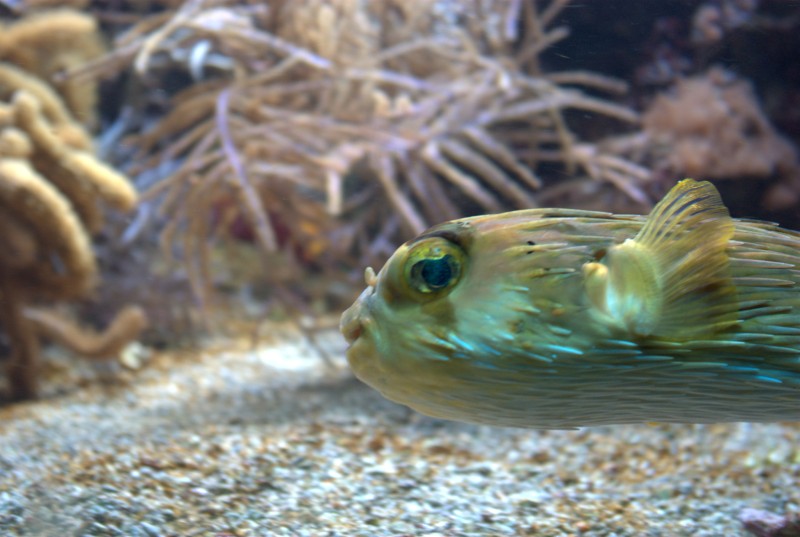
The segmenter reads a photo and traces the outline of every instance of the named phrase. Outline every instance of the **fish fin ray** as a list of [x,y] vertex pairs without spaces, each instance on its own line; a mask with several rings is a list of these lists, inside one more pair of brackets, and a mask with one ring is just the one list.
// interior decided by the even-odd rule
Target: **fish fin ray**
[[598,269],[593,262],[584,267],[589,298],[609,318],[635,335],[685,340],[725,330],[736,324],[738,317],[738,302],[730,271],[727,247],[734,233],[733,222],[716,189],[711,183],[687,179],[680,182],[655,206],[639,233],[634,238],[610,248],[603,262],[608,270]]

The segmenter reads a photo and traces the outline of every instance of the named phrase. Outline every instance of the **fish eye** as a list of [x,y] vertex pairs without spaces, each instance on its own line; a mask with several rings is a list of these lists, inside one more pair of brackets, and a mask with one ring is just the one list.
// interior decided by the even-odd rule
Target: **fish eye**
[[416,293],[432,297],[450,289],[460,280],[462,273],[466,256],[461,248],[446,239],[435,237],[434,238],[424,239],[412,245],[407,255],[404,265],[404,279],[407,285]]

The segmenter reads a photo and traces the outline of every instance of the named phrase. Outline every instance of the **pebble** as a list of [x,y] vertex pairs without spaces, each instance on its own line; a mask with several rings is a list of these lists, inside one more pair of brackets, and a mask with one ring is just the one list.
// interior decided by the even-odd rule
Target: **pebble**
[[[800,505],[800,426],[787,424],[686,426],[675,425],[606,427],[580,431],[530,431],[489,428],[437,421],[411,414],[350,378],[346,371],[310,366],[308,356],[302,356],[303,367],[287,367],[293,357],[309,352],[304,344],[282,344],[267,350],[234,345],[220,354],[208,353],[158,369],[161,357],[153,355],[131,384],[119,390],[96,388],[8,408],[0,425],[0,535],[80,535],[154,537],[209,535],[220,537],[298,536],[411,537],[534,536],[704,537],[747,535],[737,515],[747,506],[787,516]],[[223,354],[226,373],[223,379],[218,373]]]

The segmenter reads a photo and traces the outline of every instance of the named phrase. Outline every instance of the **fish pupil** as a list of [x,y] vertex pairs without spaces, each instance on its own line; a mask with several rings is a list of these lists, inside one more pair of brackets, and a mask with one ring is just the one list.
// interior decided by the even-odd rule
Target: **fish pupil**
[[451,255],[445,255],[441,257],[425,259],[417,263],[414,268],[425,284],[432,290],[437,290],[447,286],[451,282],[454,277],[454,261]]
[[[412,244],[400,266],[402,281],[400,289],[411,291],[410,299],[423,302],[440,298],[458,283],[466,266],[466,255],[460,247],[448,240],[438,237],[424,239]],[[394,277],[389,281],[398,282]]]

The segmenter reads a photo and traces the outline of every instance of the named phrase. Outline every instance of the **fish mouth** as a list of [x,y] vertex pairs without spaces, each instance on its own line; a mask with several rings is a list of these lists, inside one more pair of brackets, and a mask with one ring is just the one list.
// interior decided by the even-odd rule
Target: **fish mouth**
[[374,293],[374,288],[368,287],[359,297],[342,315],[340,322],[340,331],[349,345],[345,353],[349,366],[357,377],[364,381],[374,376],[375,362],[375,352],[378,336],[375,329],[375,322],[371,314],[370,303]]
[[370,286],[366,288],[356,300],[341,316],[339,328],[346,341],[352,346],[361,337],[365,330],[365,325],[368,324],[369,308],[368,302],[370,298],[374,293],[374,288]]
[[356,311],[356,303],[343,313],[340,322],[340,331],[344,337],[348,344],[352,345],[361,335],[363,331],[363,326],[360,319],[359,311]]

